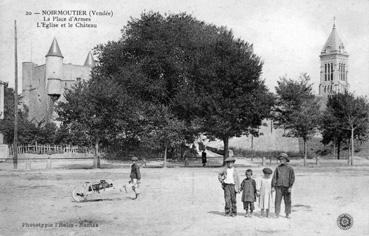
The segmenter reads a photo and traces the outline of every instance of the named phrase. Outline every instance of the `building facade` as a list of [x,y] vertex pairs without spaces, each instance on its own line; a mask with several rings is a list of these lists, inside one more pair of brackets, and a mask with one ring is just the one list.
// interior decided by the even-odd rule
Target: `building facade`
[[343,93],[349,89],[348,76],[348,59],[349,55],[346,51],[342,41],[338,35],[335,24],[333,24],[332,30],[320,54],[320,59],[321,63],[320,70],[320,76],[319,95],[325,98],[332,94],[339,93]]
[[57,102],[65,99],[63,95],[65,90],[71,88],[77,81],[89,79],[91,71],[95,64],[95,62],[90,51],[83,65],[65,64],[63,61],[64,58],[59,47],[57,40],[54,38],[49,50],[45,57],[45,64],[41,65],[38,65],[32,62],[22,62],[22,102],[28,110],[28,119],[37,124],[43,124],[49,122],[55,121],[55,116],[54,107]]

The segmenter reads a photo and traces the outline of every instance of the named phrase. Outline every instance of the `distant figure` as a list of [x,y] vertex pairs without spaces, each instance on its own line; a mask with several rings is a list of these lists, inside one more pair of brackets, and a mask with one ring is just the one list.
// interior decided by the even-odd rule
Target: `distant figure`
[[202,155],[202,163],[203,167],[205,167],[207,162],[207,155],[205,151],[206,150],[203,150]]
[[280,209],[282,198],[284,198],[286,219],[290,217],[291,211],[291,191],[295,180],[295,176],[294,171],[292,167],[288,165],[289,159],[287,153],[281,153],[278,158],[280,161],[280,165],[276,169],[273,175],[272,183],[272,187],[276,190],[275,207],[275,211],[276,217],[279,217]]
[[243,203],[244,209],[246,212],[245,217],[252,217],[253,212],[255,208],[254,207],[254,203],[256,200],[257,195],[256,182],[252,177],[253,173],[251,169],[247,169],[245,173],[246,178],[242,181],[240,191],[242,191],[242,195],[241,199]]
[[[261,216],[264,217],[264,216],[269,217],[269,211],[271,207],[273,192],[271,184],[272,184],[272,180],[271,175],[274,172],[269,168],[265,168],[261,171],[263,171],[264,176],[261,178],[258,189],[259,201],[259,206],[261,210]],[[264,212],[266,212],[266,215],[264,215]]]
[[141,180],[140,167],[137,162],[138,160],[138,158],[136,157],[132,157],[131,161],[132,161],[130,176],[130,181],[128,182],[129,184],[124,186],[125,191],[127,192],[127,187],[132,188],[135,194],[135,198],[133,199],[137,199],[140,193],[140,188]]
[[229,157],[224,161],[226,162],[226,166],[218,175],[218,179],[222,185],[222,189],[224,190],[225,206],[225,216],[232,216],[232,217],[237,215],[237,208],[236,203],[237,203],[236,199],[236,195],[239,191],[240,186],[238,174],[234,166],[235,160],[233,157]]

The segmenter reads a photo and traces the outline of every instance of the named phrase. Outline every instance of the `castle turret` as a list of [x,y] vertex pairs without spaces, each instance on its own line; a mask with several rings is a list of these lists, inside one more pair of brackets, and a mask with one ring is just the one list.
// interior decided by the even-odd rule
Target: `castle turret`
[[50,48],[46,56],[46,71],[47,89],[47,93],[51,98],[54,101],[58,99],[61,96],[62,92],[61,85],[61,81],[63,74],[63,57],[58,44],[57,39],[56,41],[55,37]]
[[95,62],[91,52],[89,52],[86,59],[84,63],[84,66],[92,67],[91,68],[95,66]]

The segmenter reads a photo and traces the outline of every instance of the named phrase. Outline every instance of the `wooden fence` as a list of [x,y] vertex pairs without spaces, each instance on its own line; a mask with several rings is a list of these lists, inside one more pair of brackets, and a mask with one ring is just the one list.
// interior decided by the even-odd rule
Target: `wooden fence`
[[[66,145],[39,145],[36,144],[32,145],[20,145],[17,147],[18,151],[18,154],[28,153],[41,154],[46,154],[65,153],[93,153],[95,152],[94,148],[89,147],[85,147]],[[9,145],[9,155],[13,155],[14,153],[14,147],[13,145]]]

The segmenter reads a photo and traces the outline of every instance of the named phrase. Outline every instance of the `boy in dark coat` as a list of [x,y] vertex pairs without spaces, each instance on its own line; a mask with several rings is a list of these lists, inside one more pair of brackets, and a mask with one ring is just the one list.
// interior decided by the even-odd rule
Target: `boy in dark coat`
[[246,177],[242,182],[241,184],[240,191],[242,191],[242,195],[241,199],[243,203],[244,208],[246,211],[245,217],[251,217],[254,210],[254,203],[256,200],[257,195],[256,182],[252,177],[252,171],[253,170],[249,169],[245,172]]
[[279,217],[282,198],[284,199],[285,206],[285,210],[286,218],[288,218],[291,213],[291,191],[295,180],[295,176],[294,171],[292,167],[288,165],[289,159],[287,153],[281,153],[278,158],[281,164],[278,166],[274,172],[272,182],[272,186],[275,190],[276,194],[275,201],[275,211],[276,217]]
[[[138,158],[136,157],[132,157],[131,161],[132,161],[130,176],[130,180],[128,186],[129,188],[130,186],[135,193],[135,198],[133,199],[137,199],[140,193],[140,190],[139,186],[141,182],[141,177],[140,168],[138,164],[137,165]],[[124,187],[127,193],[127,186],[124,186]]]

